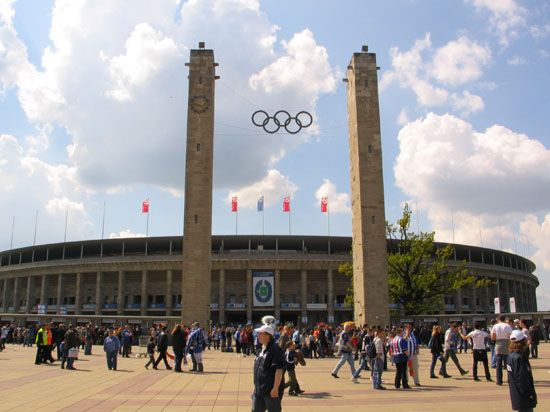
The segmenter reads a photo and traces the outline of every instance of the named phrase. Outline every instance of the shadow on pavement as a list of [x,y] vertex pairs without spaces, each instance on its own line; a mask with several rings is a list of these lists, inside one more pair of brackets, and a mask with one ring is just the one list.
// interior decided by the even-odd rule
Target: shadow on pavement
[[334,395],[328,392],[307,392],[298,396],[301,398],[319,399],[332,398],[336,398],[343,397],[338,395]]

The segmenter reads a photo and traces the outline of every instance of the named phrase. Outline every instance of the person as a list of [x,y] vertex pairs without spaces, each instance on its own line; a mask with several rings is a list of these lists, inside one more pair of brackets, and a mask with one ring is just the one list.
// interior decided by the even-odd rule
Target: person
[[532,325],[529,329],[529,330],[530,354],[532,358],[538,358],[538,348],[540,340],[540,330],[538,325]]
[[270,325],[265,324],[255,330],[258,336],[258,340],[262,345],[262,350],[255,359],[254,366],[254,391],[252,395],[252,412],[280,412],[284,389],[284,373],[285,363],[283,351],[275,342],[275,333],[274,328]]
[[177,324],[174,328],[172,332],[172,346],[174,354],[174,372],[183,372],[181,368],[182,362],[184,357],[184,353],[186,342],[187,337],[183,329],[181,324]]
[[133,337],[132,331],[130,330],[129,325],[126,325],[122,331],[121,333],[122,339],[122,356],[124,357],[128,357],[131,352],[132,341]]
[[114,334],[114,330],[110,328],[107,336],[104,340],[104,350],[106,354],[107,362],[107,366],[109,370],[117,370],[117,356],[121,345],[119,340]]
[[161,329],[157,344],[157,351],[160,353],[153,365],[153,369],[158,369],[157,367],[161,360],[163,360],[167,370],[171,370],[173,368],[169,364],[167,358],[168,340],[168,336],[166,332],[166,326],[162,325],[160,329]]
[[450,357],[451,358],[462,376],[466,375],[469,371],[464,370],[461,365],[456,355],[456,349],[458,338],[457,326],[453,322],[448,329],[445,334],[445,355],[444,355],[446,363]]
[[372,380],[374,389],[379,390],[383,390],[387,389],[382,385],[382,378],[384,362],[385,350],[385,331],[380,327],[377,328],[373,343],[376,353],[376,357],[371,360],[372,362],[371,369],[372,367]]
[[67,363],[66,369],[71,370],[75,370],[74,363],[76,358],[72,357],[69,357],[69,353],[70,349],[78,349],[80,341],[76,332],[73,325],[69,325],[67,332],[65,332],[64,341],[64,359],[66,359],[66,365]]
[[44,361],[46,348],[48,343],[47,339],[47,333],[43,325],[41,325],[36,335],[35,342],[37,346],[37,350],[36,354],[35,363],[37,365],[41,365]]
[[344,325],[344,330],[341,332],[339,342],[339,348],[341,355],[341,359],[332,371],[331,374],[334,378],[339,378],[338,373],[341,367],[347,362],[350,366],[351,371],[352,375],[352,380],[354,379],[353,376],[356,372],[354,364],[354,360],[353,355],[354,348],[351,342],[351,332],[353,324],[352,322],[346,322]]
[[478,362],[481,361],[484,367],[485,375],[487,381],[492,381],[489,369],[487,354],[486,342],[489,336],[487,332],[481,330],[479,323],[475,322],[474,325],[474,330],[466,335],[461,332],[461,336],[464,341],[472,340],[473,366],[473,373],[474,381],[480,381],[477,371]]
[[148,369],[149,365],[154,365],[155,361],[155,355],[154,357],[155,351],[155,340],[154,336],[149,338],[149,342],[147,345],[147,355],[149,358],[148,362],[145,364],[145,368]]
[[305,392],[301,389],[296,377],[295,369],[297,361],[297,354],[295,349],[296,345],[292,340],[287,340],[286,346],[285,359],[285,368],[288,373],[289,381],[285,383],[285,388],[290,386],[289,393],[290,396],[296,396]]
[[512,331],[512,327],[507,323],[504,315],[499,315],[497,324],[492,328],[491,339],[495,342],[496,364],[496,384],[500,386],[503,384],[503,369],[507,363],[508,347],[510,338]]
[[44,349],[43,351],[44,363],[50,362],[52,365],[55,361],[53,357],[52,358],[53,342],[53,334],[51,328],[51,324],[46,323],[45,325],[45,329],[47,337],[47,344]]
[[93,337],[93,332],[92,325],[88,324],[84,332],[84,336],[85,346],[84,355],[87,356],[92,355]]
[[203,352],[206,346],[206,337],[204,331],[200,326],[198,322],[193,322],[192,327],[193,329],[189,335],[186,350],[186,352],[192,349],[193,351],[193,357],[196,363],[194,363],[192,371],[195,371],[201,373],[204,371],[203,360]]
[[413,328],[411,324],[407,324],[405,328],[405,337],[404,337],[408,344],[408,352],[409,356],[408,363],[409,370],[414,382],[415,386],[419,387],[421,386],[419,378],[419,364],[418,360],[419,352],[419,345],[415,336],[413,332]]
[[400,327],[395,330],[395,336],[391,343],[392,360],[396,368],[395,383],[395,388],[398,389],[402,386],[405,389],[410,389],[407,376],[408,346],[408,342],[403,337],[403,331]]
[[360,366],[356,370],[351,380],[355,383],[359,382],[357,378],[359,377],[362,370],[371,370],[368,366],[370,360],[367,355],[367,351],[368,347],[372,344],[373,339],[374,339],[372,330],[368,330],[366,324],[360,340]]
[[432,355],[432,359],[430,369],[430,378],[435,379],[439,377],[435,375],[435,366],[438,360],[442,363],[439,370],[439,375],[445,378],[450,378],[451,376],[447,374],[446,367],[446,360],[444,356],[444,338],[442,334],[442,329],[440,325],[434,325],[432,329],[432,333],[428,345]]
[[508,382],[512,407],[512,410],[526,412],[533,411],[537,404],[537,395],[535,390],[531,367],[526,352],[528,345],[528,340],[525,335],[521,330],[514,330],[510,335],[509,353],[507,360]]

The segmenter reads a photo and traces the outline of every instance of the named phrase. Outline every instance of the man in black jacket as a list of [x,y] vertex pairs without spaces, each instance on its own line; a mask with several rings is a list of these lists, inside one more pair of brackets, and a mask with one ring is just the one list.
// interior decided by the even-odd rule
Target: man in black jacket
[[166,352],[168,348],[168,336],[166,332],[166,326],[161,326],[161,332],[158,338],[157,348],[159,355],[153,366],[153,369],[157,369],[157,367],[161,360],[165,360],[164,361],[167,371],[172,369],[168,363],[167,356]]

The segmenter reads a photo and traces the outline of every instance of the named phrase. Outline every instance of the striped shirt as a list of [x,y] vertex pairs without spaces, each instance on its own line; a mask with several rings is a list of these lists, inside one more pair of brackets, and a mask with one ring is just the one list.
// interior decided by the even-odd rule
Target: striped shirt
[[408,337],[407,339],[408,347],[408,352],[409,356],[413,356],[417,354],[418,344],[416,339],[413,333],[411,332]]
[[391,349],[393,356],[402,355],[406,354],[405,353],[408,349],[408,344],[406,340],[400,336],[395,336],[391,343]]

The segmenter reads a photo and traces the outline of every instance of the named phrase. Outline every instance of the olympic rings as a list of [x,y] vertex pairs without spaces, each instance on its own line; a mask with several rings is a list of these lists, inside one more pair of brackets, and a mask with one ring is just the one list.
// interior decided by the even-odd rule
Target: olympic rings
[[294,117],[284,110],[277,111],[272,117],[267,112],[263,110],[258,110],[252,114],[252,122],[255,126],[263,128],[266,133],[273,134],[278,132],[283,127],[288,134],[297,134],[304,128],[311,126],[313,119],[311,114],[306,111],[300,111]]

